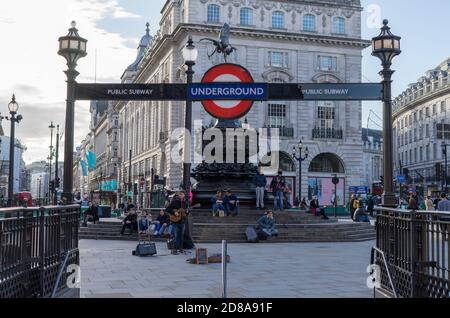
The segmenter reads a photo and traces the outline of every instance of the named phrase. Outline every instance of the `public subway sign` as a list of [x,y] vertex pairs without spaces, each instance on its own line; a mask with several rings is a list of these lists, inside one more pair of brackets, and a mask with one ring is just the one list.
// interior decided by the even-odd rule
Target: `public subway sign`
[[[197,101],[248,101],[252,104],[252,101],[289,100],[382,100],[383,90],[382,84],[374,83],[313,84],[301,83],[274,84],[270,83],[248,83],[218,82],[216,83],[197,83],[189,85],[185,84],[76,84],[75,95],[76,100],[146,101],[157,100],[165,100],[184,101],[188,100]],[[220,107],[219,102],[213,102],[216,106]]]
[[162,100],[186,100],[187,90],[186,84],[76,84],[75,95],[77,100],[100,100],[123,101],[139,101]]

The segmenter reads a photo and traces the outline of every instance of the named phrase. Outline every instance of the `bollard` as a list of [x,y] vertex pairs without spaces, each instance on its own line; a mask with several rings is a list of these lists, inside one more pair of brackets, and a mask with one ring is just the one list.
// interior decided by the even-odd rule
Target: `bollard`
[[222,298],[227,298],[227,242],[226,240],[222,240]]

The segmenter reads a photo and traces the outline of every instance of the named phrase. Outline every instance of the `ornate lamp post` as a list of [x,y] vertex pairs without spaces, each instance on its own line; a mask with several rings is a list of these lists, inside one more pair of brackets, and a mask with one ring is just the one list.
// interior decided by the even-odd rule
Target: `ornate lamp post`
[[[183,176],[183,186],[184,190],[189,191],[190,186],[191,160],[191,153],[190,149],[192,124],[192,101],[187,99],[186,103],[185,126],[186,131],[190,133],[185,139],[184,153]],[[193,78],[194,72],[193,67],[196,63],[198,56],[198,52],[197,48],[193,45],[193,41],[190,35],[188,41],[182,52],[184,61],[187,68],[186,72],[188,85],[193,82]]]
[[24,117],[21,115],[16,115],[19,109],[19,105],[16,101],[14,94],[11,101],[8,105],[8,108],[10,113],[10,117],[5,117],[5,119],[9,120],[11,123],[9,153],[9,164],[8,187],[8,207],[12,207],[13,203],[14,187],[14,170],[15,148],[15,124],[20,122]]
[[383,129],[384,173],[384,192],[382,198],[382,205],[388,207],[397,207],[397,202],[393,187],[393,141],[392,118],[392,104],[391,79],[394,72],[391,68],[393,58],[401,53],[400,46],[401,37],[392,34],[388,25],[388,20],[384,20],[380,35],[372,39],[372,55],[378,57],[381,61],[383,69],[379,74],[382,76],[383,92]]
[[63,195],[67,200],[68,204],[72,202],[73,190],[73,160],[74,138],[74,114],[75,98],[76,78],[79,74],[76,70],[77,63],[79,59],[87,55],[86,48],[87,40],[79,36],[75,21],[73,21],[70,28],[67,36],[61,37],[59,39],[59,49],[58,54],[64,57],[67,62],[68,70],[64,72],[67,76],[67,98],[66,103],[65,134],[64,157],[64,176]]
[[[298,200],[300,203],[302,199],[301,195],[302,175],[302,162],[306,160],[307,159],[309,155],[309,151],[308,147],[306,147],[305,152],[305,156],[302,156],[303,144],[301,140],[300,140],[297,146],[294,146],[292,154],[294,158],[298,161],[299,173],[298,195]],[[297,151],[296,147],[299,148],[298,149],[298,153],[297,155]]]
[[[52,168],[53,150],[53,131],[55,127],[52,121],[49,127],[49,128],[51,131],[51,139],[49,149],[50,149],[49,160],[49,181],[52,180]],[[49,187],[48,191],[49,195],[48,196],[49,202],[52,202],[53,189],[50,189],[50,181],[49,183]]]

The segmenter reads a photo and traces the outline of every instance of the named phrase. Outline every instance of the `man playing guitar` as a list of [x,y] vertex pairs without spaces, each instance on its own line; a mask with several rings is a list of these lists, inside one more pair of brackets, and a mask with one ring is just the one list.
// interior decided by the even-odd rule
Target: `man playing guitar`
[[172,254],[177,255],[178,251],[183,254],[183,238],[185,230],[185,219],[188,212],[189,204],[186,199],[185,192],[180,190],[166,209],[166,212],[169,213],[172,226],[173,226],[174,236],[174,250],[172,250]]

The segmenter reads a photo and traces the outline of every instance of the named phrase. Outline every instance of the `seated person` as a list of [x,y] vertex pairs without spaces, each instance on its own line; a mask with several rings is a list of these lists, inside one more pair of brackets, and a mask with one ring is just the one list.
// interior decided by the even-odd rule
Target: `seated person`
[[228,217],[231,213],[231,215],[236,216],[239,214],[239,201],[236,195],[232,193],[233,192],[229,189],[228,189],[223,199],[223,204],[225,212]]
[[319,207],[316,213],[316,216],[320,216],[323,219],[327,220],[329,219],[326,215],[325,208],[321,207]]
[[213,216],[217,216],[219,215],[219,211],[225,211],[225,206],[224,208],[223,202],[222,191],[218,190],[216,193],[216,194],[211,200],[212,204],[212,208]]
[[149,233],[149,231],[150,225],[152,220],[151,215],[147,215],[147,212],[142,212],[139,218],[139,228],[140,234],[144,234]]
[[137,216],[136,211],[135,209],[131,209],[125,218],[122,223],[123,224],[121,232],[121,235],[123,235],[126,227],[127,228],[130,229],[130,234],[131,234],[133,230],[137,228]]
[[357,222],[370,222],[370,220],[363,207],[360,207],[355,211],[354,216],[354,221]]
[[97,221],[99,221],[98,211],[98,207],[94,206],[93,202],[91,201],[89,201],[88,205],[88,209],[86,210],[84,214],[83,224],[86,228],[88,220],[89,221],[93,221],[94,225],[96,222]]
[[170,225],[170,220],[169,216],[164,210],[160,210],[157,220],[155,222],[155,228],[154,235],[157,236],[162,236],[166,228],[168,228],[168,233],[171,234],[172,230],[172,225]]
[[278,236],[278,231],[275,226],[276,223],[273,215],[273,211],[270,210],[257,221],[258,227],[260,229],[264,232],[269,236]]

